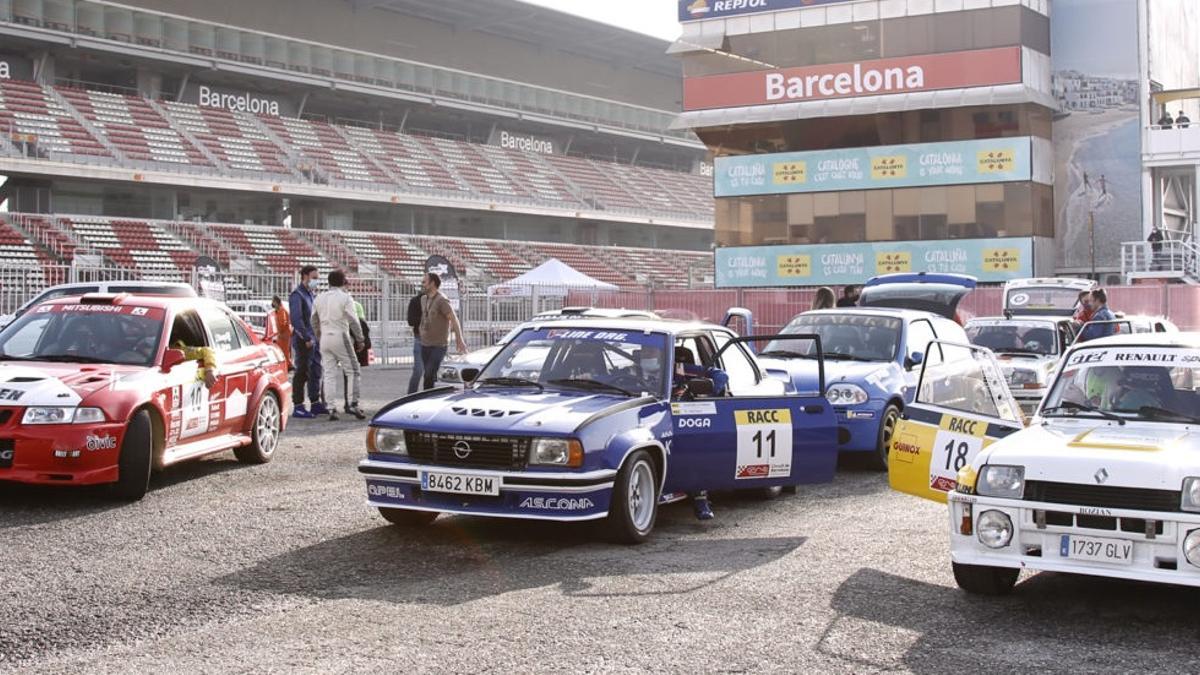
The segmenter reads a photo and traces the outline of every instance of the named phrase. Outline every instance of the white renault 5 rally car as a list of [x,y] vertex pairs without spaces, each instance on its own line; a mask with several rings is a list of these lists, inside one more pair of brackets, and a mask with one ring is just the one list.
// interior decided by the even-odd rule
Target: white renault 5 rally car
[[[952,565],[958,586],[971,593],[1003,594],[1012,590],[1023,568],[1200,586],[1200,333],[1118,335],[1072,346],[1035,417],[1025,429],[1011,412],[1011,397],[991,353],[977,347],[943,345],[961,357],[923,370],[918,397],[894,435],[891,483],[898,490],[949,502]],[[944,480],[953,471],[954,482]]]

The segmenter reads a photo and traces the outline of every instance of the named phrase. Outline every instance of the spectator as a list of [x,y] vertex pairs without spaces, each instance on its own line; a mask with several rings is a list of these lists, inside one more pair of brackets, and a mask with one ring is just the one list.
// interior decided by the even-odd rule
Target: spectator
[[448,350],[449,332],[453,330],[459,352],[466,352],[467,348],[464,339],[460,323],[449,301],[440,291],[441,281],[439,275],[431,272],[426,274],[423,283],[425,294],[422,299],[419,332],[421,348],[424,388],[428,389],[433,387],[439,367]]
[[365,317],[365,311],[361,302],[355,301],[355,308],[363,338],[361,348],[356,353],[360,366],[365,367],[370,366],[370,350],[372,346],[370,335],[370,329]]
[[[360,420],[365,419],[365,415],[359,408],[361,373],[356,353],[358,348],[364,341],[354,301],[344,288],[346,281],[345,274],[340,270],[333,270],[328,277],[329,289],[315,300],[312,318],[317,337],[320,341],[320,351],[324,368],[324,388],[327,395],[335,393],[337,388],[337,368],[347,379],[343,387],[350,404],[347,412]],[[329,421],[337,421],[336,407],[329,410]]]
[[1177,127],[1183,129],[1189,127],[1190,122],[1190,118],[1181,109],[1175,119],[1175,123]]
[[820,287],[817,291],[811,307],[812,310],[825,309],[833,308],[835,304],[835,298],[833,290],[828,287]]
[[1082,325],[1091,320],[1093,312],[1091,305],[1091,297],[1089,291],[1082,291],[1078,294],[1077,301],[1077,305],[1073,315],[1073,319]]
[[[300,283],[289,295],[290,320],[292,332],[292,350],[295,358],[294,365],[293,389],[294,417],[308,419],[328,412],[321,394],[322,370],[320,356],[311,319],[316,290],[318,286],[318,269],[312,265],[305,265],[300,270]],[[311,410],[304,406],[306,388]]]
[[1162,242],[1164,239],[1162,232],[1157,226],[1154,226],[1147,239],[1155,256],[1161,253],[1163,247]]
[[837,301],[836,306],[840,308],[843,307],[853,307],[857,305],[861,292],[861,288],[856,285],[848,285],[843,288],[842,297]]
[[280,296],[273,296],[271,302],[272,312],[268,319],[268,338],[282,351],[287,362],[289,370],[293,369],[291,345],[292,331],[288,310],[284,307]]
[[420,388],[423,373],[420,334],[420,329],[422,314],[422,300],[424,296],[423,290],[415,295],[409,302],[407,310],[407,321],[413,331],[413,364],[407,394],[413,394]]
[[1157,123],[1160,128],[1164,129],[1168,129],[1172,128],[1174,121],[1171,117],[1168,111],[1164,109],[1163,113]]
[[1102,337],[1112,335],[1115,327],[1111,324],[1097,325],[1093,322],[1104,322],[1115,321],[1116,317],[1107,305],[1107,294],[1103,288],[1097,288],[1090,293],[1090,304],[1093,313],[1089,320],[1093,325],[1086,326],[1080,334],[1078,341],[1083,342]]

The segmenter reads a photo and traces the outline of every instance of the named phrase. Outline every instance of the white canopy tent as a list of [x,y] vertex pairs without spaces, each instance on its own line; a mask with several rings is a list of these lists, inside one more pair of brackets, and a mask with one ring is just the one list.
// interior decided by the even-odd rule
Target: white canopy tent
[[492,296],[529,296],[536,289],[537,295],[549,295],[566,296],[569,291],[617,291],[618,286],[595,279],[554,258],[550,258],[537,267],[508,281],[490,286],[487,293]]

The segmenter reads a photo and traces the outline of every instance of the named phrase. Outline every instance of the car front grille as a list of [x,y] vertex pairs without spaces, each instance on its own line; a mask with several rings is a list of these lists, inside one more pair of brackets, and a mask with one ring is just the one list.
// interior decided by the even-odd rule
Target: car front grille
[[1181,495],[1180,491],[1073,484],[1041,481],[1026,481],[1024,500],[1050,503],[1118,509],[1124,509],[1169,512],[1180,511]]
[[453,434],[412,431],[405,431],[405,438],[409,456],[417,462],[459,467],[516,470],[525,469],[530,443],[530,438],[518,437]]

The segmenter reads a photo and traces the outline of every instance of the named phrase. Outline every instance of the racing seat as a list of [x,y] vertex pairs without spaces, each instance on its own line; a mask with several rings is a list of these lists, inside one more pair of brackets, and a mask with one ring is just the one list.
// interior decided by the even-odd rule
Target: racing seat
[[675,348],[675,367],[673,377],[672,391],[682,391],[686,386],[686,382],[694,378],[707,377],[713,381],[713,397],[719,397],[727,396],[729,376],[721,369],[715,367],[707,368],[696,364],[693,352],[688,348],[680,346]]

